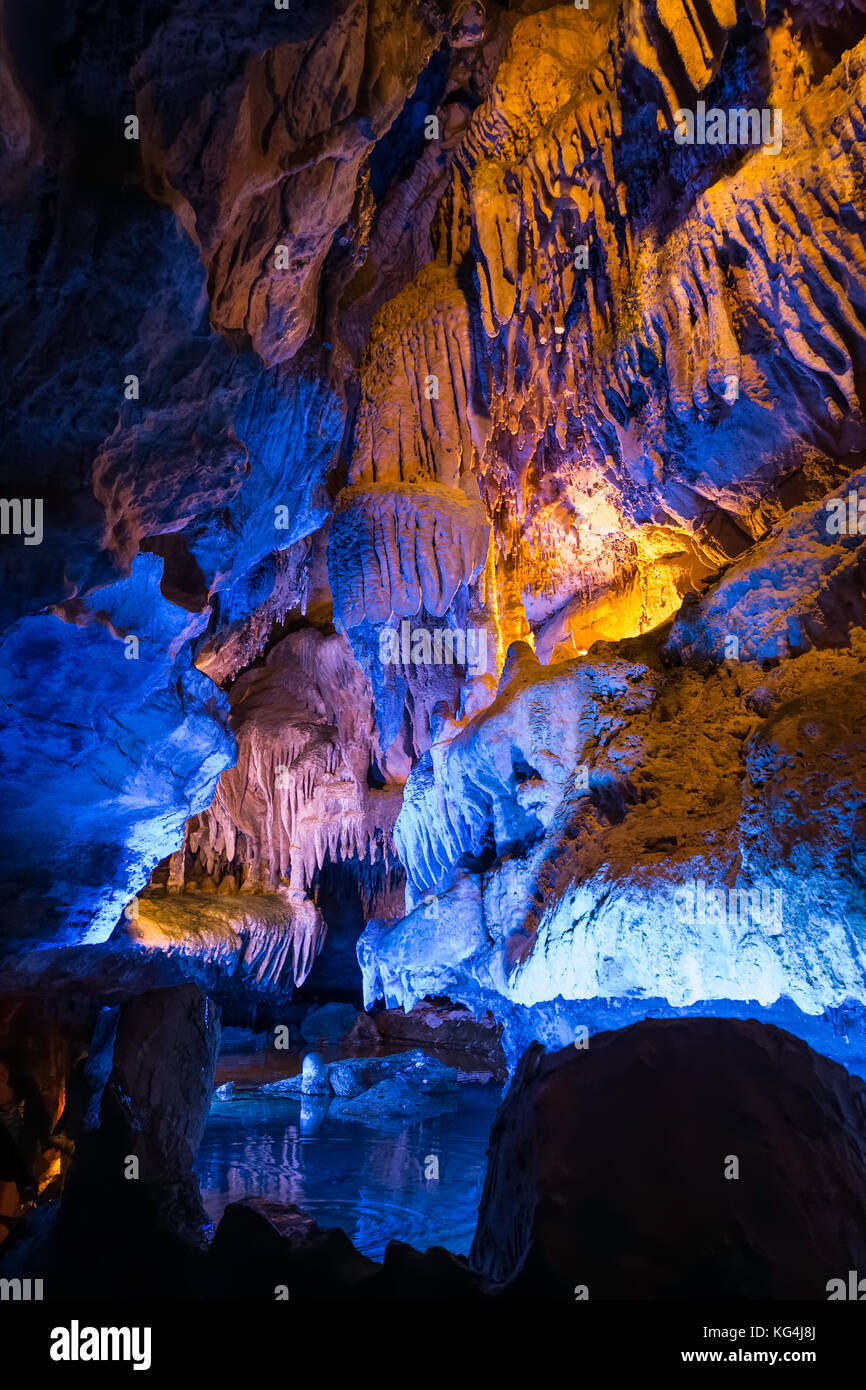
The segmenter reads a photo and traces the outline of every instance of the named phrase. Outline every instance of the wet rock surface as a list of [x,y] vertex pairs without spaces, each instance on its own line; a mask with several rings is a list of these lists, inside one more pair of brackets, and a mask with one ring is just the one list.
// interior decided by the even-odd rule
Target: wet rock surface
[[[785,1032],[749,1020],[655,1020],[595,1036],[588,1047],[546,1054],[535,1044],[523,1058],[491,1132],[490,1163],[469,1262],[436,1250],[423,1254],[393,1242],[382,1266],[364,1276],[334,1231],[329,1282],[352,1297],[433,1297],[517,1299],[827,1299],[832,1281],[863,1265],[866,1236],[866,1085]],[[276,1245],[280,1218],[289,1223],[286,1256],[302,1222],[296,1211],[243,1203],[272,1229],[256,1226],[256,1241]],[[326,1247],[321,1233],[306,1225],[304,1238],[321,1253]],[[234,1206],[223,1217],[228,1233],[243,1214]]]
[[301,1072],[297,1075],[269,1083],[262,1088],[265,1093],[279,1095],[317,1095],[331,1098],[328,1114],[349,1119],[359,1119],[375,1123],[377,1118],[397,1114],[412,1116],[432,1115],[456,1102],[461,1073],[419,1049],[387,1056],[360,1056],[327,1063],[317,1054],[309,1051],[304,1058]]
[[[833,1286],[866,1259],[866,1085],[788,1033],[749,1020],[654,1020],[594,1036],[587,1047],[546,1054],[534,1043],[521,1062],[491,1131],[489,1167],[469,1260],[438,1248],[422,1252],[392,1241],[381,1264],[358,1253],[343,1230],[324,1230],[298,1208],[254,1197],[228,1206],[207,1255],[177,1240],[176,1181],[154,1197],[145,1239],[137,1185],[116,1182],[118,1130],[112,1135],[113,1179],[69,1185],[56,1227],[43,1220],[3,1253],[4,1276],[25,1268],[81,1295],[101,1298],[117,1293],[98,1263],[113,1251],[106,1224],[106,1199],[124,1202],[113,1211],[138,1262],[131,1288],[144,1290],[149,1279],[189,1296],[274,1300],[278,1286],[292,1299],[348,1298],[643,1299],[826,1300]],[[150,1086],[145,1063],[127,1075],[116,1062],[104,1095],[114,1096],[123,1076],[154,1106],[153,1127],[165,1140],[157,1161],[178,1178],[195,1137],[186,1114],[176,1132],[178,1087]],[[164,1000],[143,999],[139,1019],[185,1018],[197,1034],[201,1020],[192,996],[178,1001],[170,990]],[[105,1156],[110,1100],[104,1100],[96,1137]],[[133,1037],[128,1013],[123,1034]]]

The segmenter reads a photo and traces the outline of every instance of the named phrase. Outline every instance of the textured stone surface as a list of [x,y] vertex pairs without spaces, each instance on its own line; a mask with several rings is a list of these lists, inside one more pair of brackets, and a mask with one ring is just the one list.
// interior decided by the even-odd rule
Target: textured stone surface
[[806,504],[728,571],[703,601],[685,608],[670,630],[625,644],[601,646],[579,660],[542,668],[528,647],[512,647],[494,704],[460,723],[450,741],[434,745],[409,778],[394,836],[407,871],[410,915],[397,924],[371,923],[358,946],[368,995],[409,1007],[427,992],[480,1002],[489,990],[517,1003],[660,994],[676,1006],[717,998],[772,1002],[786,996],[810,1014],[864,996],[864,920],[859,890],[865,768],[859,730],[863,719],[862,536],[828,548],[825,510]]
[[22,619],[2,636],[2,688],[5,753],[0,785],[10,812],[9,839],[15,851],[3,860],[3,936],[43,943],[106,940],[134,892],[143,887],[155,862],[173,849],[190,813],[209,805],[220,772],[233,760],[234,744],[227,726],[228,701],[190,662],[189,640],[203,625],[203,618],[167,602],[160,593],[161,560],[144,554],[135,560],[130,577],[75,604],[73,622],[53,613]]
[[290,1299],[536,1299],[573,1301],[581,1285],[590,1300],[677,1299],[827,1300],[829,1282],[863,1266],[866,1231],[866,1090],[863,1083],[781,1030],[741,1020],[658,1020],[595,1036],[586,1050],[569,1049],[546,1056],[533,1046],[515,1078],[492,1131],[490,1164],[470,1261],[436,1248],[422,1252],[392,1241],[380,1265],[358,1253],[343,1230],[325,1231],[299,1209],[253,1197],[227,1207],[206,1260],[184,1267],[187,1294],[271,1302],[277,1285],[287,1287]]
[[[350,955],[359,929],[368,996],[406,1004],[446,991],[476,1008],[555,1007],[591,998],[791,1000],[814,1014],[864,997],[860,714],[863,638],[862,537],[829,531],[826,504],[864,486],[864,0],[810,5],[634,3],[467,5],[326,0],[291,8],[168,0],[124,21],[74,2],[50,18],[18,8],[2,29],[0,80],[10,118],[1,148],[7,495],[44,497],[43,544],[2,536],[7,800],[26,803],[9,821],[3,936],[7,945],[103,943],[153,873],[137,935],[143,972],[163,950],[167,968],[274,994],[306,978],[357,988]],[[677,110],[698,103],[782,113],[779,149],[677,143]],[[686,921],[683,896],[699,883],[713,893],[782,894],[781,928],[712,916]],[[407,623],[427,634],[484,636],[484,663],[382,654]],[[822,832],[797,839],[795,821],[821,817]],[[140,139],[123,138],[134,110]]]
[[403,1117],[409,1122],[438,1115],[457,1104],[457,1084],[455,1079],[451,1088],[441,1084],[419,1086],[404,1073],[389,1080],[380,1081],[356,1097],[344,1100],[339,1098],[332,1104],[329,1113],[341,1119],[357,1121],[378,1126],[394,1117]]
[[151,892],[138,897],[136,914],[125,927],[125,936],[142,948],[178,959],[182,969],[189,958],[204,968],[224,972],[240,988],[259,993],[271,992],[281,995],[306,979],[326,937],[326,926],[316,906],[303,895],[289,891],[271,894],[206,896],[200,893],[170,894]]
[[827,1299],[829,1281],[863,1266],[866,1237],[866,1086],[786,1033],[751,1021],[699,1019],[644,1022],[624,1030],[595,1035],[586,1051],[571,1048],[545,1056],[537,1045],[527,1052],[490,1134],[492,1153],[469,1262],[511,1296],[574,1299],[579,1285],[594,1299]]
[[[217,1011],[193,984],[172,989],[147,992],[123,1004],[117,1017],[111,1068],[99,1102],[98,1122],[78,1144],[75,1162],[66,1187],[61,1214],[72,1241],[87,1235],[88,1224],[92,1246],[84,1262],[98,1264],[100,1246],[113,1251],[122,1232],[132,1251],[157,1237],[182,1241],[194,1247],[201,1245],[206,1221],[192,1165],[210,1104],[220,1033]],[[131,1162],[136,1163],[136,1176],[132,1176]]]
[[425,1001],[417,1004],[407,1013],[400,1009],[383,1010],[375,1015],[374,1024],[384,1042],[414,1042],[455,1051],[475,1053],[488,1057],[497,1070],[503,1062],[499,1038],[499,1031],[490,1013],[477,1018],[465,1007],[430,1003]]
[[[329,1071],[331,1086],[336,1096],[342,1099],[365,1098],[365,1104],[369,1110],[388,1110],[389,1093],[386,1088],[393,1082],[400,1084],[401,1090],[393,1108],[400,1109],[404,1095],[411,1104],[411,1097],[437,1096],[457,1092],[457,1072],[419,1049],[387,1057],[355,1058],[330,1064]],[[351,1108],[342,1112],[349,1116],[357,1112]]]

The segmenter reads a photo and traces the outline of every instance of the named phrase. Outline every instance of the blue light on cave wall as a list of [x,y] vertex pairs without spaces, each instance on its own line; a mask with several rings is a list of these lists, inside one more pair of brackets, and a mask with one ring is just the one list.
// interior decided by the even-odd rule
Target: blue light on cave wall
[[5,711],[0,797],[7,810],[7,833],[16,851],[4,866],[9,933],[56,944],[106,940],[129,899],[144,886],[155,863],[180,845],[185,819],[209,805],[220,772],[235,760],[235,741],[228,728],[228,699],[192,665],[189,640],[205,626],[206,614],[191,614],[167,601],[159,591],[164,562],[150,554],[135,559],[129,577],[95,592],[80,604],[77,624],[46,614],[21,619],[0,642],[0,695]]
[[503,1045],[511,1071],[532,1041],[540,1041],[550,1052],[573,1045],[579,1027],[587,1027],[590,1037],[595,1033],[623,1028],[646,1019],[708,1017],[754,1019],[790,1032],[858,1076],[866,1077],[866,1006],[852,999],[816,1014],[807,1014],[785,996],[768,1005],[752,1000],[712,999],[677,1008],[661,997],[624,998],[598,998],[581,1001],[558,999],[524,1008],[513,1006],[502,1009],[500,1001],[489,1000],[490,1007],[497,1008],[504,1024]]
[[243,620],[270,595],[275,577],[276,554],[316,531],[326,520],[330,509],[324,482],[342,438],[343,410],[333,391],[317,377],[279,368],[262,373],[243,397],[234,420],[234,432],[247,453],[247,473],[241,489],[228,505],[185,531],[190,550],[217,595],[221,621]]

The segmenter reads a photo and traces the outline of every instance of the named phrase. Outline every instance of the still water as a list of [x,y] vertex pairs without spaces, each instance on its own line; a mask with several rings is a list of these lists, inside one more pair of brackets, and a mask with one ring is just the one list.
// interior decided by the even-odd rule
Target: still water
[[[389,1239],[402,1240],[422,1250],[436,1244],[466,1255],[472,1240],[485,1173],[488,1136],[502,1090],[495,1084],[461,1086],[456,1106],[442,1114],[413,1121],[402,1117],[382,1117],[375,1125],[332,1117],[321,1097],[300,1098],[267,1093],[261,1083],[300,1071],[300,1058],[252,1053],[222,1057],[216,1083],[233,1082],[233,1095],[213,1102],[195,1165],[209,1218],[216,1226],[227,1203],[252,1195],[298,1206],[324,1227],[341,1226],[361,1252],[380,1260]],[[438,1179],[425,1176],[438,1167]]]

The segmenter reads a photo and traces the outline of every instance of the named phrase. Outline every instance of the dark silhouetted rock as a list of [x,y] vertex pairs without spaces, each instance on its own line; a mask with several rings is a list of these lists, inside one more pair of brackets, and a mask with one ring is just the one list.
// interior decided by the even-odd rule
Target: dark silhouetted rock
[[491,1155],[470,1262],[513,1297],[574,1298],[577,1286],[586,1286],[590,1299],[700,1298],[826,1299],[828,1280],[866,1269],[866,1085],[782,1030],[750,1021],[703,1019],[650,1021],[592,1037],[588,1049],[571,1048],[546,1056],[536,1043],[525,1054],[491,1132]]
[[345,1296],[352,1288],[378,1268],[374,1261],[358,1252],[344,1231],[337,1229],[324,1230],[296,1207],[253,1198],[227,1205],[214,1237],[210,1260],[210,1278],[215,1296],[275,1300],[278,1288],[285,1288],[289,1299]]
[[255,1299],[385,1299],[476,1298],[485,1290],[484,1280],[468,1266],[466,1259],[437,1246],[423,1253],[397,1241],[388,1243],[382,1265],[359,1253],[341,1229],[324,1230],[297,1207],[251,1198],[228,1205],[216,1233],[209,1261],[206,1286],[213,1297]]
[[313,1047],[327,1045],[349,1047],[362,1046],[368,1048],[379,1044],[380,1038],[376,1023],[365,1013],[358,1010],[351,1004],[331,1003],[312,1010],[304,1018],[301,1030],[306,1041]]
[[125,1294],[148,1287],[154,1277],[166,1284],[180,1277],[185,1264],[203,1244],[207,1221],[192,1165],[209,1109],[219,1040],[219,1022],[215,1006],[192,984],[170,989],[152,991],[123,1003],[118,1018],[111,1072],[102,1094],[98,1126],[84,1133],[78,1144],[63,1199],[60,1228],[64,1246],[59,1258],[65,1277],[104,1297],[112,1292],[112,1268],[131,1270]]

